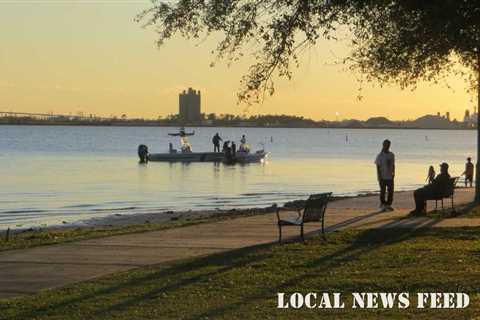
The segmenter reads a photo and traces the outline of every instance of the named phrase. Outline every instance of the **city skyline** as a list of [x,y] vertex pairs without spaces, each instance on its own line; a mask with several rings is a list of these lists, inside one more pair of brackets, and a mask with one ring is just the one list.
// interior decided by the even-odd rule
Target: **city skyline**
[[239,81],[252,60],[245,60],[228,68],[222,60],[212,69],[209,64],[216,59],[209,54],[215,40],[189,42],[178,38],[159,50],[154,45],[156,34],[133,21],[136,14],[149,6],[150,1],[81,3],[75,4],[61,1],[36,3],[19,1],[0,4],[0,31],[4,44],[0,50],[0,109],[8,111],[43,113],[50,112],[65,114],[82,112],[102,116],[126,114],[130,117],[153,118],[178,113],[178,93],[189,86],[202,91],[202,108],[204,113],[229,114],[292,114],[319,120],[350,119],[366,119],[376,116],[384,116],[396,120],[416,118],[423,115],[450,112],[452,118],[462,121],[465,109],[473,110],[474,105],[463,81],[453,76],[448,79],[449,89],[444,84],[420,84],[417,91],[402,91],[397,87],[372,87],[367,83],[362,90],[363,99],[358,102],[359,75],[345,70],[343,66],[335,63],[345,56],[348,49],[344,42],[322,42],[305,54],[291,81],[276,80],[276,95],[267,98],[263,104],[250,106],[236,105],[236,93],[239,88]]

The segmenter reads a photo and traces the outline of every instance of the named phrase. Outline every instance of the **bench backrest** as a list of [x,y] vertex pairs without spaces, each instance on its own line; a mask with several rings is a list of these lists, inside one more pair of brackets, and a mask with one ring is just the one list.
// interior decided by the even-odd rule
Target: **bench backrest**
[[304,223],[307,222],[315,222],[322,221],[327,207],[328,202],[332,194],[333,193],[323,193],[317,194],[312,195],[307,199],[305,207],[302,218]]
[[447,195],[449,196],[453,195],[455,187],[459,179],[459,177],[453,177],[449,179],[449,183],[450,182],[446,191]]

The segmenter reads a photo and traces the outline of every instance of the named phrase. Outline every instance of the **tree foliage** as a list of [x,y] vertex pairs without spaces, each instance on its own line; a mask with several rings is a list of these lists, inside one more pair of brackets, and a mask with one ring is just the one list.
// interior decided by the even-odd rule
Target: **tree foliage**
[[[292,67],[298,66],[302,50],[316,44],[321,38],[334,39],[340,26],[346,26],[351,32],[351,53],[345,61],[351,68],[360,72],[367,81],[378,81],[382,83],[398,83],[403,88],[415,85],[419,80],[436,81],[454,70],[454,66],[459,63],[472,71],[479,67],[480,31],[480,1],[476,0],[315,0],[187,0],[169,1],[153,0],[153,7],[137,16],[146,27],[154,26],[158,33],[158,46],[178,33],[185,38],[198,38],[216,34],[222,35],[215,52],[219,58],[225,58],[232,63],[236,61],[254,47],[254,62],[242,80],[238,99],[249,102],[261,100],[264,94],[274,94],[273,80],[275,73],[281,77],[292,78]],[[468,77],[474,84],[477,72],[469,72]]]

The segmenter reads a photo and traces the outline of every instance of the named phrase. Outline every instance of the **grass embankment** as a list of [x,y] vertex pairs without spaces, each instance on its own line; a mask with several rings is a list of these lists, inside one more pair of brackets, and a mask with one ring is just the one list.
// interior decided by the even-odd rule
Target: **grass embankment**
[[[379,318],[454,319],[474,318],[480,314],[480,228],[437,228],[417,230],[398,229],[386,230],[343,231],[328,235],[328,243],[316,238],[308,241],[306,245],[295,243],[283,245],[264,245],[171,264],[138,269],[60,289],[44,291],[36,295],[0,302],[0,319],[7,319],[178,319],[293,319],[314,318],[375,319]],[[471,304],[464,310],[416,309],[412,298],[412,306],[407,309],[352,310],[348,297],[351,292],[410,292],[412,297],[416,292],[470,292]],[[342,310],[308,309],[277,309],[276,292],[342,292],[345,299],[346,308]]]
[[5,231],[0,234],[0,251],[29,248],[44,245],[49,245],[110,236],[161,230],[194,225],[204,223],[208,223],[223,220],[237,218],[243,216],[249,216],[263,214],[271,212],[272,208],[260,208],[254,209],[222,211],[214,213],[209,216],[200,216],[197,218],[175,218],[175,220],[168,221],[161,223],[148,223],[131,225],[111,226],[96,226],[90,227],[86,226],[78,227],[51,228],[30,230],[19,232],[12,232],[7,242]]
[[37,246],[62,243],[102,237],[125,234],[151,231],[160,230],[205,222],[202,220],[198,220],[188,221],[182,220],[178,221],[167,222],[160,224],[152,224],[148,223],[139,225],[123,226],[85,227],[79,227],[73,228],[69,227],[63,228],[54,228],[30,230],[14,233],[13,230],[7,242],[5,231],[0,237],[0,251],[16,249],[23,249]]

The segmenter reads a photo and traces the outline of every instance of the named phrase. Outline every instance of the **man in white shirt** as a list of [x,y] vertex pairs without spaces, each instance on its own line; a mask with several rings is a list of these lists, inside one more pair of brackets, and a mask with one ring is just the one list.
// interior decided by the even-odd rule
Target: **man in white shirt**
[[[394,153],[390,152],[390,148],[391,142],[388,140],[384,140],[382,150],[377,156],[375,162],[377,169],[377,176],[380,188],[380,201],[381,203],[380,208],[384,211],[393,211],[392,205],[394,192],[395,163],[395,158]],[[386,198],[386,193],[388,193]]]

